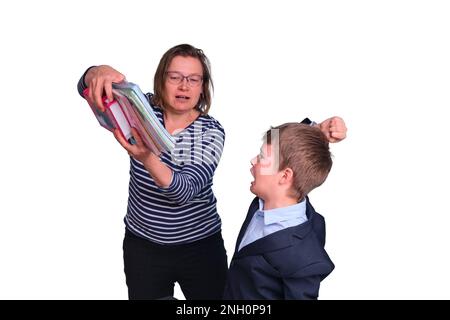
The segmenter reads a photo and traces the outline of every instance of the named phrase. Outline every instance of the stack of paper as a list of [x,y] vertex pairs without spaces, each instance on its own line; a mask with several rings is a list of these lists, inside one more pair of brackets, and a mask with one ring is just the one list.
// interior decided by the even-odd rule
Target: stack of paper
[[[113,82],[113,91],[114,101],[110,102],[104,96],[103,100],[105,108],[105,112],[101,112],[94,106],[90,104],[92,110],[102,126],[111,131],[115,129],[120,129],[121,134],[131,143],[135,143],[131,133],[131,127],[135,128],[138,132],[144,143],[151,151],[158,155],[165,151],[170,152],[175,148],[175,140],[163,126],[155,114],[147,99],[138,86],[133,83],[125,81],[117,84]],[[83,93],[86,98],[88,94],[88,88]]]

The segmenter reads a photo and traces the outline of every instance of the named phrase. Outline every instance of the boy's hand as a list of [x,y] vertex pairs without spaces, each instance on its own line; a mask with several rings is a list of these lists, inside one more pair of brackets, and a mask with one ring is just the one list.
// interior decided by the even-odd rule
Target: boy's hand
[[346,138],[347,128],[343,119],[339,117],[336,116],[325,120],[321,123],[320,122],[319,127],[324,134],[325,134],[327,138],[330,143],[334,143],[339,142]]

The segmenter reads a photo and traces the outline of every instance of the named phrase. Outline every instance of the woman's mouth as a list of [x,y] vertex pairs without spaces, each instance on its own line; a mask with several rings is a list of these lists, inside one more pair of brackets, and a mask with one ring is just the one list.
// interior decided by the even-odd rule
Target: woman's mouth
[[175,97],[177,101],[185,102],[189,100],[190,98],[190,97],[182,95],[179,95],[175,96]]

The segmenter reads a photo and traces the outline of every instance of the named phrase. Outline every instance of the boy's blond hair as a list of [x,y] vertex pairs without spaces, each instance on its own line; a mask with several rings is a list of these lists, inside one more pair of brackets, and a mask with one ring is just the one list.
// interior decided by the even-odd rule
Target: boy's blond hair
[[329,150],[329,143],[326,137],[319,128],[299,123],[285,123],[285,124],[275,127],[267,131],[264,137],[264,141],[269,145],[271,144],[272,130],[278,130],[279,142],[279,166],[278,171],[288,168],[291,168],[293,172],[293,183],[292,188],[294,196],[301,200],[312,190],[322,184],[326,179],[332,167],[332,161],[331,154]]

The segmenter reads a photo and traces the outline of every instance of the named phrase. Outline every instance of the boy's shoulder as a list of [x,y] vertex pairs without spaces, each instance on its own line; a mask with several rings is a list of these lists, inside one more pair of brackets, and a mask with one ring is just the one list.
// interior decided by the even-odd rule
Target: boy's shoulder
[[307,211],[308,221],[297,226],[291,227],[281,231],[287,233],[291,241],[291,245],[279,250],[264,253],[264,257],[267,261],[270,264],[283,275],[290,275],[312,267],[321,268],[325,273],[329,273],[334,269],[334,265],[327,253],[324,247],[325,241],[325,219],[312,208],[307,199]]
[[334,269],[334,265],[327,253],[325,249],[321,246],[319,241],[313,231],[300,241],[295,241],[292,246],[276,251],[265,253],[264,256],[265,260],[276,270],[283,276],[288,276],[296,273],[300,273],[304,270],[310,270],[316,268],[323,270],[324,271],[319,273],[329,273]]

